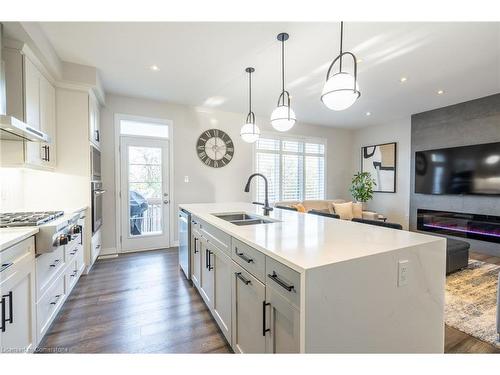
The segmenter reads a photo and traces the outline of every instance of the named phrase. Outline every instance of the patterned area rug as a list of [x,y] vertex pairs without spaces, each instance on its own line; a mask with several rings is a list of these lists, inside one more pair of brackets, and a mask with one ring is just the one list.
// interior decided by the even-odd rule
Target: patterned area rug
[[446,291],[445,320],[446,324],[470,335],[499,347],[500,345],[496,329],[496,315],[497,303],[496,299],[497,291],[498,275],[500,271],[500,266],[470,259],[468,268],[450,275],[446,278]]

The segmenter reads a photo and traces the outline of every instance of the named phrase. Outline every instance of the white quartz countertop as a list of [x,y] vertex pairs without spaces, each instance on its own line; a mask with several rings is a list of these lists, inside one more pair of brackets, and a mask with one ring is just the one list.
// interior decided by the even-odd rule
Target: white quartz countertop
[[194,215],[273,258],[300,272],[313,268],[396,250],[446,240],[440,237],[364,224],[274,208],[269,217],[280,221],[272,223],[242,226],[238,226],[217,217],[212,214],[245,212],[262,216],[262,207],[242,202],[225,203],[182,204],[178,206]]
[[25,227],[23,228],[20,227],[16,228],[0,228],[0,252],[31,236],[35,235],[39,231],[37,227]]

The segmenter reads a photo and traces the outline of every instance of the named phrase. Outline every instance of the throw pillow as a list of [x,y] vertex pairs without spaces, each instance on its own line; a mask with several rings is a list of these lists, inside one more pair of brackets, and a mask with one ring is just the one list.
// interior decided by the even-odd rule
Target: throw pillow
[[341,219],[346,220],[352,220],[353,216],[353,204],[352,202],[349,202],[345,203],[332,203],[335,213],[339,215]]
[[305,213],[306,211],[304,206],[300,203],[292,206],[292,207],[296,208],[298,212]]
[[363,216],[363,210],[362,203],[360,202],[355,202],[354,204],[353,202],[353,207],[352,212],[353,210],[353,218],[357,218],[361,219]]

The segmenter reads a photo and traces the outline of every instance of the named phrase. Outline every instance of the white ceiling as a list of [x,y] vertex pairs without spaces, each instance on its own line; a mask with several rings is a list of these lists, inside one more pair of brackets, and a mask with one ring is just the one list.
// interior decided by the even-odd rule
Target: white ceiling
[[[275,105],[280,92],[280,45],[276,38],[277,33],[285,31],[291,35],[286,45],[286,85],[292,96],[292,105],[300,121],[338,127],[359,127],[387,122],[424,111],[500,92],[500,23],[344,23],[344,49],[354,52],[362,61],[359,65],[359,79],[361,98],[350,109],[336,113],[325,108],[319,98],[329,64],[339,51],[339,23],[62,23],[42,22],[41,26],[61,60],[98,67],[106,92],[144,97],[197,106],[211,106],[220,110],[246,113],[248,109],[246,66],[253,66],[256,70],[253,79],[253,94],[254,111],[257,116],[269,116]],[[148,69],[153,63],[161,69],[157,73]],[[409,78],[405,84],[399,83],[402,76]],[[441,89],[446,92],[442,95],[435,93]]]

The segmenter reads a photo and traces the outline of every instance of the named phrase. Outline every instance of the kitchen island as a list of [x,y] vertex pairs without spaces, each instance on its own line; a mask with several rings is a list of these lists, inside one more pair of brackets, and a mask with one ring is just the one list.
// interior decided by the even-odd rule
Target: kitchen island
[[442,353],[444,348],[445,239],[437,237],[279,209],[272,210],[269,216],[263,217],[259,207],[246,203],[181,204],[180,209],[190,214],[190,242],[191,271],[189,276],[210,309],[226,338],[236,352],[293,352],[312,353],[379,352]]

